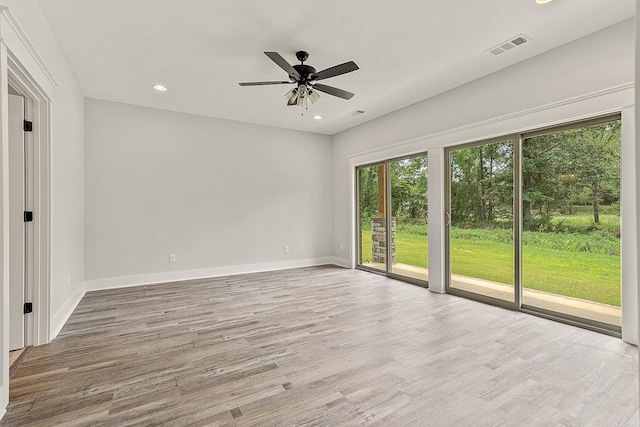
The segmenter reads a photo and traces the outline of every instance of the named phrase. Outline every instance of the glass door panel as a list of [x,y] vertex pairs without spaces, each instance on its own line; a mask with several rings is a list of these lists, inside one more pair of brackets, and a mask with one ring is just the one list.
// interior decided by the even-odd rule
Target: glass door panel
[[514,140],[508,140],[499,142],[479,145],[449,151],[449,189],[450,193],[449,238],[449,259],[450,271],[449,288],[510,302],[515,302],[514,277],[514,208],[513,200],[514,188]]
[[522,155],[522,212],[523,220],[522,249],[523,305],[618,326],[620,325],[620,213],[621,121],[615,120],[530,137],[523,140]]
[[387,221],[386,214],[386,168],[384,164],[369,166],[357,168],[358,190],[358,265],[365,268],[386,271],[387,246],[386,241],[386,225]]
[[389,162],[391,193],[390,205],[391,209],[391,256],[390,273],[424,281],[428,281],[427,195],[427,157],[423,155],[406,159],[395,160]]

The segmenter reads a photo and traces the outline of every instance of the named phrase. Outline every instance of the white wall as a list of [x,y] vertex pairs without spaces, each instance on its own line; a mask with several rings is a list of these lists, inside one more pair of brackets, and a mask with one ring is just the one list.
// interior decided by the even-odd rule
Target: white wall
[[[85,193],[85,267],[88,289],[127,285],[310,264],[330,261],[332,232],[331,138],[325,136],[90,99],[85,100],[86,162]],[[176,263],[169,263],[169,253],[176,253]],[[289,246],[289,254],[284,253],[284,245]]]
[[60,321],[65,319],[66,314],[83,290],[84,282],[84,228],[83,224],[84,210],[84,169],[83,165],[84,103],[83,94],[36,0],[2,0],[2,3],[8,6],[19,22],[57,80],[60,85],[54,89],[51,119],[52,125],[51,158],[51,297],[50,311],[52,318],[51,331],[58,329]]
[[[441,156],[442,147],[491,137],[611,111],[619,111],[634,104],[631,84],[634,80],[634,21],[628,20],[621,23],[455,89],[333,136],[334,222],[333,254],[345,265],[354,265],[353,252],[353,190],[350,186],[350,175],[356,165],[428,150],[430,155]],[[430,230],[429,249],[431,288],[440,292],[444,287],[442,269],[442,233],[432,234],[432,223],[442,227],[444,207],[440,195],[433,193],[435,186],[430,185]],[[625,283],[628,298],[623,308],[627,318],[623,330],[624,340],[637,343],[637,325],[636,282],[630,280]],[[440,160],[429,163],[430,181],[443,173]],[[622,195],[628,206],[635,204],[635,187],[627,186],[630,191]],[[623,261],[628,269],[633,269],[635,258],[625,260],[623,255]],[[636,217],[623,214],[623,227]],[[339,250],[341,243],[352,250]],[[636,277],[627,270],[622,276]],[[631,145],[635,142],[627,140],[623,144]]]

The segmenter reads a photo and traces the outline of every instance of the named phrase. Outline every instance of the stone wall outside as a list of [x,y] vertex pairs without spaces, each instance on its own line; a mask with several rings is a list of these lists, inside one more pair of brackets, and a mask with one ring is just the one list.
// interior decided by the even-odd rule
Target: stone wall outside
[[[386,222],[387,218],[383,217],[372,217],[372,262],[386,264]],[[391,217],[391,259],[392,263],[396,263],[396,217]]]

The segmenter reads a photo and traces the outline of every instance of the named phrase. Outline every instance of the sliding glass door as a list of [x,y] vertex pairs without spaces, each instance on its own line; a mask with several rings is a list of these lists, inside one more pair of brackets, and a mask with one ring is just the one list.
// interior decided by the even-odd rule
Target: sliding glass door
[[421,155],[407,158],[389,160],[382,163],[358,167],[356,170],[357,178],[358,225],[357,229],[358,253],[358,268],[384,273],[388,275],[426,286],[428,280],[427,191],[427,155]]
[[427,225],[427,156],[418,156],[389,162],[391,192],[390,196],[391,216],[391,245],[393,257],[390,267],[390,272],[397,275],[424,281],[428,281],[428,248]]
[[620,218],[621,123],[619,115],[574,124],[515,135],[501,140],[492,140],[448,149],[448,194],[447,224],[448,264],[449,270],[447,288],[449,292],[516,309],[526,310],[607,331],[619,332],[621,323]]
[[597,322],[620,326],[620,213],[621,123],[619,119],[584,125],[555,131],[530,134],[523,140],[522,161],[522,214],[523,218],[522,263],[523,306],[540,309]]
[[357,168],[358,192],[358,241],[359,253],[358,266],[378,271],[387,271],[387,240],[386,225],[387,221],[386,192],[386,164],[381,164]]
[[507,139],[498,141],[467,146],[449,151],[449,214],[448,219],[450,280],[448,288],[511,303],[515,303],[514,276],[514,139]]

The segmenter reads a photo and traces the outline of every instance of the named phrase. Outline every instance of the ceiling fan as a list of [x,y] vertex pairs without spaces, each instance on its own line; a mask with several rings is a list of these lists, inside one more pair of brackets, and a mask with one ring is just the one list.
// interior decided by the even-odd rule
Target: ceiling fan
[[284,96],[288,99],[287,105],[292,106],[297,105],[306,108],[308,98],[313,103],[317,102],[320,97],[317,91],[348,100],[352,98],[355,94],[344,90],[315,82],[358,70],[360,68],[352,61],[328,68],[324,70],[317,72],[315,68],[303,63],[309,58],[309,53],[304,51],[298,51],[295,56],[302,64],[290,65],[278,52],[264,52],[267,56],[285,71],[288,73],[290,81],[274,81],[252,82],[239,83],[240,86],[253,86],[287,84],[293,84],[297,85]]

